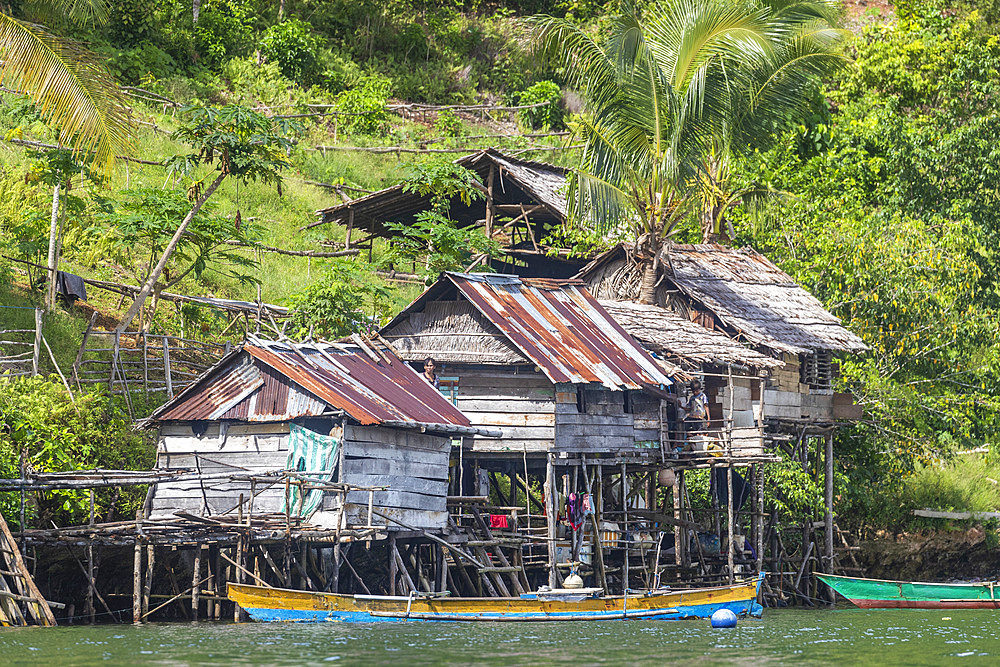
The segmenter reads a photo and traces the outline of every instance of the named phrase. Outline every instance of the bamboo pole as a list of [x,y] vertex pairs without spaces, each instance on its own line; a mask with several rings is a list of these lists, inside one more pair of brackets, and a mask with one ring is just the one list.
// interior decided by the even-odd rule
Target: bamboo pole
[[546,460],[546,481],[545,485],[546,515],[548,550],[549,587],[555,588],[558,586],[555,558],[556,544],[556,533],[555,484],[553,456],[550,452]]

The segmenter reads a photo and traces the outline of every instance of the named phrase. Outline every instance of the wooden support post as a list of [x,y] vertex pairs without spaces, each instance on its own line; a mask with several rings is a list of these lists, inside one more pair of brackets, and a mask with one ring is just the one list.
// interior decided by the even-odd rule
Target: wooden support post
[[728,568],[728,576],[729,584],[733,584],[735,579],[734,574],[734,568],[735,550],[734,537],[735,533],[734,526],[735,513],[734,509],[733,486],[733,467],[730,459],[726,469],[727,479],[727,526],[728,548],[727,560]]
[[681,489],[681,481],[682,471],[675,471],[674,483],[672,488],[673,514],[675,520],[674,529],[674,540],[675,550],[674,559],[676,567],[681,567],[683,563],[683,548],[687,533],[687,529],[681,526],[680,522],[682,518]]
[[494,189],[494,185],[496,178],[496,166],[491,164],[489,170],[487,180],[486,206],[485,219],[485,233],[488,238],[492,238],[492,234],[495,212]]
[[549,453],[546,460],[546,475],[545,490],[548,558],[549,580],[549,586],[555,589],[558,585],[555,557],[556,545],[556,495],[553,455]]
[[346,227],[345,246],[345,250],[350,250],[352,231],[353,231],[354,217],[355,212],[353,208],[349,208],[347,225]]
[[758,522],[758,532],[756,535],[756,544],[757,554],[756,569],[758,573],[763,571],[764,555],[764,533],[765,529],[764,512],[764,485],[763,472],[764,468],[761,463],[757,463],[755,467],[755,477],[757,501],[757,511],[759,515]]
[[201,569],[201,552],[204,546],[199,546],[195,548],[193,564],[192,586],[191,607],[191,618],[192,622],[197,622],[199,615],[199,600],[201,581],[200,573]]
[[338,520],[338,526],[335,535],[335,541],[333,551],[331,581],[329,588],[331,592],[338,593],[339,589],[341,561],[342,556],[341,551],[340,524]]
[[79,389],[80,387],[78,372],[83,359],[89,337],[92,331],[100,311],[95,310],[91,317],[83,335],[80,347],[78,351],[73,365],[72,374],[72,379]]
[[141,604],[142,592],[142,552],[143,550],[141,541],[137,536],[134,546],[133,581],[133,623],[137,624],[140,623],[142,614]]
[[146,544],[146,569],[141,605],[141,617],[144,618],[148,615],[153,576],[155,553],[154,544]]
[[621,465],[621,483],[620,488],[624,520],[621,533],[623,543],[624,541],[623,595],[627,595],[630,587],[629,582],[630,569],[629,556],[629,544],[626,538],[628,522],[628,500],[626,470],[626,465],[623,461]]
[[396,551],[396,537],[394,532],[390,532],[389,535],[387,548],[389,565],[389,595],[394,597],[397,593],[398,565],[395,557]]
[[[833,433],[827,433],[825,440],[825,554],[824,572],[833,573],[834,569],[834,546],[833,542],[834,530],[833,508],[834,488],[834,464]],[[835,596],[833,591],[827,587],[831,603],[835,603]]]
[[[162,341],[164,373],[166,388],[168,399],[172,399],[174,395],[172,383],[172,378],[168,336],[163,336]],[[194,620],[198,619],[196,614]]]

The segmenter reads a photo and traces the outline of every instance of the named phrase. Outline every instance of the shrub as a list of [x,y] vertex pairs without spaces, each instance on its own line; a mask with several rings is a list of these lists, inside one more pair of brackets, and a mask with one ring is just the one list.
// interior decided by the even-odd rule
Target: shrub
[[202,6],[198,24],[195,29],[195,42],[198,53],[208,66],[216,67],[229,58],[245,54],[249,49],[252,38],[251,28],[253,19],[251,8],[246,0],[205,0]]
[[456,137],[461,134],[462,126],[462,121],[455,112],[449,109],[444,109],[439,112],[435,121],[434,126],[435,130],[439,136],[452,137]]
[[564,112],[560,105],[562,95],[560,87],[552,81],[539,81],[520,93],[519,100],[519,105],[530,105],[542,103],[548,103],[541,106],[519,110],[519,119],[522,126],[532,129],[553,130],[561,130],[564,126]]
[[318,51],[318,40],[312,34],[310,24],[294,18],[271,26],[265,31],[260,43],[262,53],[270,62],[277,63],[285,76],[305,86],[312,84],[317,80],[319,74]]
[[[35,470],[53,472],[81,469],[149,469],[155,461],[155,448],[145,435],[135,431],[127,414],[110,398],[97,393],[80,393],[73,401],[59,380],[40,376],[0,382],[0,476],[17,477],[21,451],[25,452],[28,464]],[[87,512],[87,495],[84,491],[62,490],[39,495],[29,506],[30,515],[46,521],[53,518],[62,523],[84,520]],[[142,487],[124,490],[116,502],[118,511],[132,513],[142,500],[145,491]],[[17,519],[19,501],[14,493],[0,493],[0,506],[8,520]],[[106,510],[112,496],[111,492],[99,495],[98,511]]]
[[356,86],[341,93],[337,99],[337,109],[351,115],[345,115],[341,120],[349,133],[372,135],[382,135],[387,130],[388,116],[385,108],[391,85],[387,79],[377,76],[367,76]]
[[146,41],[128,49],[116,50],[106,54],[105,65],[121,81],[135,84],[145,77],[150,76],[156,79],[168,78],[176,74],[179,66],[171,55],[150,42]]
[[379,327],[388,314],[390,290],[374,282],[369,269],[352,260],[339,260],[332,263],[324,277],[291,297],[290,322],[288,335],[294,338],[304,338],[311,333],[316,337],[336,338],[353,333],[371,333]]

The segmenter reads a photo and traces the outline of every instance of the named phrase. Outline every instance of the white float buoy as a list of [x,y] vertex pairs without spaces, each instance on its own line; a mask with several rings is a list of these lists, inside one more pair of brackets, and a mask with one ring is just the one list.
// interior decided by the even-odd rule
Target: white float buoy
[[712,614],[711,619],[711,626],[714,628],[732,628],[737,626],[737,617],[735,613],[728,609],[719,609]]

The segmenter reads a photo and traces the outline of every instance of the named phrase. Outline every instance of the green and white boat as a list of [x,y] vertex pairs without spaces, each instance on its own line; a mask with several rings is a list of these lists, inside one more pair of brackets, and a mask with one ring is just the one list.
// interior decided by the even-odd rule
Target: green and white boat
[[818,578],[857,606],[863,608],[959,609],[1000,609],[1000,582],[958,583],[911,582],[860,578],[817,573]]

